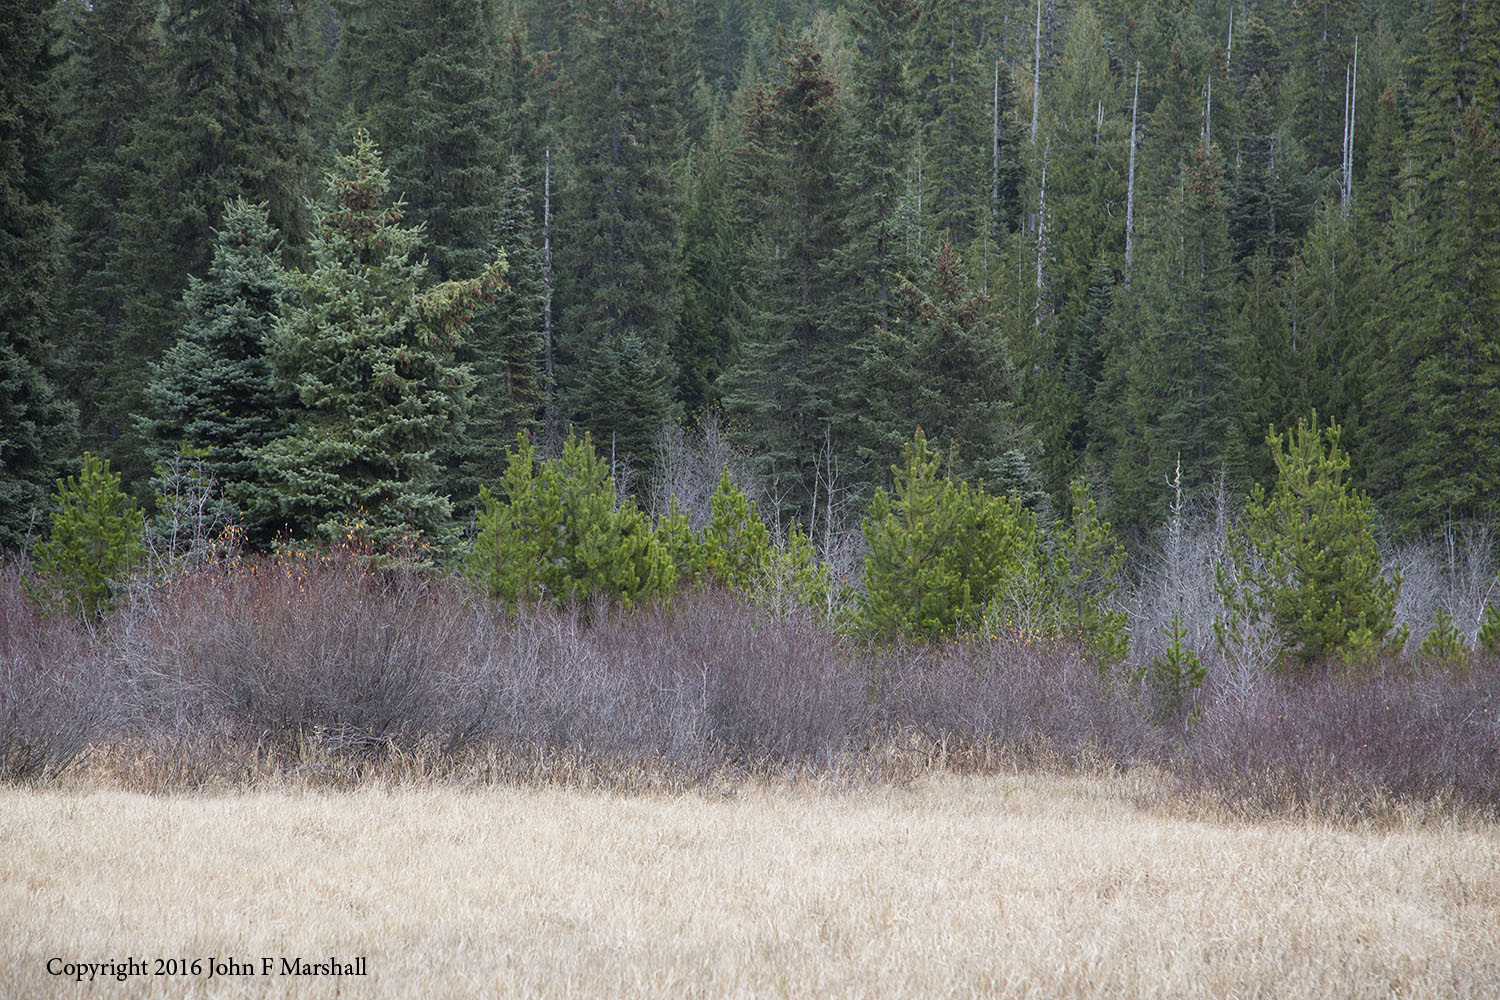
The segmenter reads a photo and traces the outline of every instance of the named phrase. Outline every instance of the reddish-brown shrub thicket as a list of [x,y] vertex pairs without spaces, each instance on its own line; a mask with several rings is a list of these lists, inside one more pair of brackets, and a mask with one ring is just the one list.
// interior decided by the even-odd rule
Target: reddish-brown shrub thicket
[[1002,636],[981,641],[888,651],[882,656],[880,716],[887,725],[914,729],[928,739],[991,756],[996,752],[1024,763],[1075,763],[1104,760],[1128,765],[1156,746],[1140,704],[1102,681],[1098,671],[1071,643]]
[[1154,728],[1139,695],[1117,678],[1111,683],[1068,645],[1003,638],[933,646],[872,648],[839,637],[809,616],[777,616],[721,590],[678,594],[670,604],[628,611],[602,604],[560,611],[540,607],[509,615],[455,580],[407,569],[379,568],[353,553],[337,552],[205,563],[154,586],[137,586],[110,618],[97,625],[41,617],[22,596],[18,566],[0,566],[0,781],[40,780],[61,771],[93,747],[117,757],[146,754],[167,783],[253,779],[262,761],[287,761],[314,742],[322,754],[364,761],[419,743],[458,758],[472,750],[508,761],[572,760],[600,769],[657,770],[690,780],[728,768],[778,773],[899,759],[868,754],[912,737],[964,767],[998,763],[1129,766],[1148,761],[1178,773],[1184,789],[1258,810],[1361,810],[1399,799],[1500,808],[1500,666],[1486,661],[1464,672],[1422,675],[1395,661],[1362,674],[1278,678],[1211,671],[1195,724]]
[[110,672],[101,668],[98,651],[91,646],[89,630],[82,621],[45,619],[23,595],[20,567],[11,561],[0,562],[0,781],[33,781],[57,774],[75,761],[116,719],[117,693],[107,682]]
[[1206,691],[1201,715],[1179,764],[1185,784],[1259,811],[1363,811],[1390,801],[1455,802],[1492,809],[1500,806],[1500,669],[1492,662],[1471,670],[1428,674],[1417,673],[1408,662],[1390,660],[1353,676],[1332,671],[1294,679],[1261,675],[1229,692]]

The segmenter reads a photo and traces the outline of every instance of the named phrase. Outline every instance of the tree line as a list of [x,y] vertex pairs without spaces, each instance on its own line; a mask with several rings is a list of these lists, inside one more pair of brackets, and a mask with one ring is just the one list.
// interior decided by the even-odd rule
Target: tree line
[[198,459],[260,543],[278,531],[331,540],[357,523],[379,538],[451,547],[497,485],[518,430],[558,456],[570,427],[590,434],[621,480],[645,481],[662,428],[718,415],[755,472],[776,523],[854,522],[918,428],[957,480],[1040,511],[1069,509],[1070,483],[1082,477],[1128,541],[1166,517],[1170,474],[1189,498],[1275,480],[1267,429],[1333,420],[1385,531],[1395,538],[1497,513],[1500,248],[1500,12],[1457,0],[1280,3],[952,0],[790,4],[776,0],[582,0],[573,3],[97,0],[4,4],[0,315],[0,545],[15,548],[36,535],[54,486],[87,452],[106,457],[141,501],[158,494],[174,456]]

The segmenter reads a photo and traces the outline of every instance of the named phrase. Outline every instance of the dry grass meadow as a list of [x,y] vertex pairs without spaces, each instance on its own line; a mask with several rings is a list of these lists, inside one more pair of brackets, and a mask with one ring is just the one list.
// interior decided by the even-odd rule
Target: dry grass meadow
[[[1458,818],[1334,825],[1295,819],[1234,820],[1154,797],[1146,777],[934,774],[907,782],[838,789],[810,780],[680,792],[611,792],[552,785],[523,787],[377,783],[336,791],[293,787],[149,796],[106,785],[0,790],[0,990],[8,997],[224,996],[913,997],[922,996],[1493,997],[1500,993],[1500,827]],[[367,957],[369,977],[339,980],[142,978],[85,985],[48,976],[46,961],[212,956],[257,960],[260,956]]]

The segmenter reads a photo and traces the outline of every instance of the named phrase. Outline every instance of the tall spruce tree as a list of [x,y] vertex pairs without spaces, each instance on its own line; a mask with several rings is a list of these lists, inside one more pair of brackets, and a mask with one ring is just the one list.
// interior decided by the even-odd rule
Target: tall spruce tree
[[66,14],[63,29],[68,58],[61,70],[62,100],[71,111],[60,123],[52,170],[65,225],[62,270],[55,287],[54,333],[60,356],[64,394],[78,407],[81,444],[99,455],[124,428],[116,397],[117,353],[127,306],[138,287],[135,256],[125,246],[126,215],[144,178],[135,137],[153,103],[147,94],[155,63],[158,4],[152,0],[96,0],[91,4],[73,3],[57,9]]
[[740,118],[731,115],[715,125],[695,157],[689,198],[683,219],[682,311],[673,352],[678,362],[678,389],[685,412],[690,415],[704,413],[721,405],[721,378],[738,348],[736,331],[744,322],[743,282],[746,265],[745,222],[737,193],[742,179],[734,149],[740,138]]
[[368,128],[389,170],[393,192],[403,200],[412,221],[425,226],[424,244],[433,274],[439,281],[474,272],[489,260],[491,231],[504,181],[502,110],[496,78],[498,45],[496,19],[487,0],[377,0],[371,3],[338,3],[346,22],[337,57],[339,88],[346,96],[345,125]]
[[503,257],[477,278],[426,288],[426,265],[418,256],[421,230],[400,225],[401,207],[389,203],[389,180],[372,139],[359,130],[351,153],[338,156],[325,199],[315,207],[310,270],[290,276],[291,294],[270,352],[278,381],[298,399],[288,432],[257,452],[271,514],[284,520],[298,536],[335,540],[358,530],[380,549],[421,540],[442,550],[457,539],[449,498],[440,492],[440,456],[452,453],[466,416],[473,375],[452,358],[455,346],[481,300],[492,298],[502,283]]
[[884,323],[896,273],[912,255],[905,252],[901,218],[902,199],[907,195],[909,162],[912,158],[916,125],[912,113],[913,89],[907,70],[919,17],[918,6],[908,0],[866,0],[852,18],[858,53],[853,72],[851,111],[846,120],[853,130],[849,145],[849,190],[852,265],[861,274],[867,289],[860,297],[871,299],[866,319],[873,323]]
[[1002,342],[1002,322],[983,295],[969,291],[959,256],[950,240],[944,238],[929,276],[924,274],[921,286],[906,280],[897,290],[895,318],[872,354],[871,383],[878,387],[868,419],[880,429],[880,455],[888,460],[898,455],[918,427],[934,447],[948,454],[950,471],[975,484],[995,479],[1005,453],[1022,445],[1015,408],[1016,381]]
[[[682,30],[674,9],[659,0],[592,0],[580,24],[588,39],[575,68],[575,114],[571,140],[574,169],[559,218],[559,249],[566,267],[565,306],[560,340],[563,388],[572,418],[602,444],[612,438],[648,442],[676,410],[675,390],[659,405],[656,393],[635,400],[645,409],[629,410],[598,390],[612,383],[611,369],[641,346],[654,372],[647,381],[675,387],[677,363],[671,354],[680,307],[680,203],[672,168],[678,160],[681,124],[678,75]],[[646,453],[631,453],[632,462],[646,462]]]
[[46,164],[57,126],[55,34],[41,5],[23,2],[0,3],[0,22],[7,25],[0,47],[0,145],[0,550],[21,546],[45,510],[51,486],[73,460],[76,412],[58,397],[48,370],[50,293],[58,267],[59,214],[52,198]]
[[925,219],[934,233],[948,232],[955,245],[962,248],[979,235],[991,187],[992,83],[989,64],[971,41],[970,4],[956,0],[939,0],[923,5],[914,58],[914,95],[921,131],[921,192]]
[[469,513],[477,503],[480,487],[496,484],[505,467],[505,450],[519,432],[536,428],[548,389],[541,364],[543,348],[542,313],[543,287],[542,259],[531,214],[532,197],[523,185],[521,161],[514,157],[508,162],[507,177],[493,223],[491,245],[504,253],[508,266],[504,285],[496,289],[492,306],[476,317],[455,352],[455,359],[470,368],[474,377],[470,413],[465,432],[455,453],[448,460],[448,485],[458,513]]
[[121,252],[129,260],[133,284],[125,300],[119,335],[111,347],[115,362],[109,381],[111,397],[106,409],[120,436],[108,448],[123,479],[139,490],[145,485],[149,467],[131,415],[142,407],[141,366],[160,357],[184,319],[179,309],[188,276],[207,272],[223,206],[240,196],[268,204],[272,226],[295,242],[303,231],[302,204],[309,160],[305,132],[309,101],[297,62],[293,9],[275,0],[246,0],[233,4],[209,4],[175,0],[162,6],[160,56],[147,94],[152,108],[132,137],[131,155],[141,166],[141,184],[133,191],[121,219]]
[[[281,267],[279,235],[270,227],[267,208],[238,199],[226,207],[208,273],[190,278],[182,305],[186,320],[175,342],[151,369],[144,393],[144,413],[136,418],[153,466],[164,464],[182,449],[201,455],[202,469],[242,511],[260,506],[257,452],[283,431],[283,401],[273,387],[271,367],[265,356],[284,306],[287,279]],[[268,542],[275,526],[259,520],[248,525],[255,542]]]
[[1414,120],[1413,157],[1398,185],[1373,288],[1380,293],[1379,357],[1366,399],[1371,416],[1367,422],[1382,443],[1366,451],[1370,488],[1401,534],[1433,530],[1448,520],[1494,516],[1500,487],[1496,474],[1494,413],[1500,396],[1494,317],[1500,309],[1500,163],[1500,72],[1493,64],[1500,49],[1500,16],[1488,5],[1437,0],[1428,11],[1426,34],[1415,64],[1420,73]]
[[748,219],[754,220],[748,286],[749,311],[738,361],[726,378],[725,402],[738,442],[752,452],[763,476],[793,511],[804,510],[817,488],[821,445],[830,440],[847,477],[855,472],[859,411],[849,400],[861,388],[849,378],[862,367],[858,326],[847,314],[852,276],[838,265],[848,244],[846,190],[837,181],[845,134],[836,82],[810,42],[800,41],[787,59],[784,80],[760,87],[748,110],[743,147]]
[[1043,245],[1037,251],[1038,271],[1044,275],[1045,318],[1029,356],[1028,422],[1038,428],[1043,444],[1041,470],[1044,479],[1063,498],[1067,483],[1075,477],[1082,443],[1079,438],[1090,401],[1072,391],[1084,387],[1067,376],[1071,360],[1088,356],[1098,348],[1076,344],[1091,301],[1089,289],[1096,257],[1105,255],[1100,275],[1113,271],[1124,247],[1124,217],[1116,209],[1127,197],[1128,122],[1120,115],[1126,96],[1110,61],[1102,28],[1091,7],[1076,10],[1037,140],[1047,148],[1048,166]]
[[1202,495],[1224,471],[1236,487],[1247,473],[1240,416],[1244,411],[1243,348],[1231,340],[1237,328],[1231,321],[1231,266],[1218,148],[1201,142],[1181,177],[1176,198],[1161,207],[1142,237],[1142,270],[1128,291],[1119,295],[1106,363],[1106,382],[1095,417],[1095,431],[1106,455],[1113,455],[1111,474],[1120,520],[1138,529],[1162,514],[1166,496],[1159,486],[1180,462],[1183,488]]

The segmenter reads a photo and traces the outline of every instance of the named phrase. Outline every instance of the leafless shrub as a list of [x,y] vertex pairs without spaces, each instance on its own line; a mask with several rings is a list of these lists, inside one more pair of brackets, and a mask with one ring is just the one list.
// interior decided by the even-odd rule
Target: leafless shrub
[[764,615],[737,596],[709,591],[681,597],[672,605],[631,612],[600,608],[585,627],[577,614],[538,609],[515,622],[481,670],[465,679],[474,695],[488,699],[484,734],[502,743],[576,749],[625,758],[653,757],[690,773],[705,773],[726,764],[779,768],[827,762],[848,750],[868,727],[869,708],[861,675],[836,641],[810,621],[778,620]]
[[1152,741],[1138,704],[1123,692],[1109,689],[1096,668],[1069,645],[1001,637],[985,642],[887,651],[882,658],[881,719],[899,729],[910,728],[940,743],[983,748],[983,752],[1025,763],[1057,761],[1073,764],[1105,758],[1122,766],[1138,759]]
[[1378,810],[1388,801],[1455,802],[1493,810],[1500,806],[1500,671],[1493,665],[1471,672],[1420,676],[1402,661],[1388,660],[1370,671],[1353,676],[1327,671],[1315,677],[1292,679],[1259,675],[1252,690],[1225,701],[1212,690],[1179,768],[1188,787],[1258,811],[1359,815]]
[[1412,543],[1401,547],[1385,560],[1387,572],[1400,571],[1403,583],[1395,609],[1396,621],[1407,625],[1411,632],[1409,642],[1414,650],[1430,630],[1440,608],[1453,616],[1455,626],[1468,644],[1474,645],[1486,605],[1497,597],[1497,539],[1494,524],[1470,523],[1461,525],[1449,524],[1437,541]]
[[140,723],[154,727],[184,714],[219,713],[253,733],[269,732],[287,737],[309,726],[335,727],[378,740],[404,728],[431,729],[444,722],[434,682],[446,665],[457,659],[465,641],[464,603],[448,584],[411,569],[378,569],[350,552],[338,550],[328,554],[243,559],[186,570],[140,596],[118,614],[111,627],[134,693],[133,708]]
[[1132,661],[1144,664],[1165,651],[1167,627],[1174,615],[1180,615],[1187,632],[1187,644],[1203,654],[1215,647],[1214,620],[1223,617],[1224,605],[1215,585],[1215,570],[1224,559],[1232,511],[1222,487],[1212,502],[1196,509],[1188,506],[1176,490],[1170,517],[1158,537],[1139,561],[1136,584],[1120,597],[1129,619]]
[[101,681],[100,654],[86,623],[69,618],[46,620],[23,594],[20,566],[8,559],[0,564],[0,781],[23,782],[42,780],[63,772],[86,752],[92,740],[104,733],[115,717],[117,691]]
[[714,413],[707,413],[699,421],[696,429],[686,429],[676,422],[666,424],[658,434],[650,480],[650,513],[655,517],[666,515],[673,496],[695,530],[701,530],[712,519],[711,500],[726,467],[736,487],[759,505],[763,500],[758,479],[751,473],[743,453],[731,445],[722,417]]

